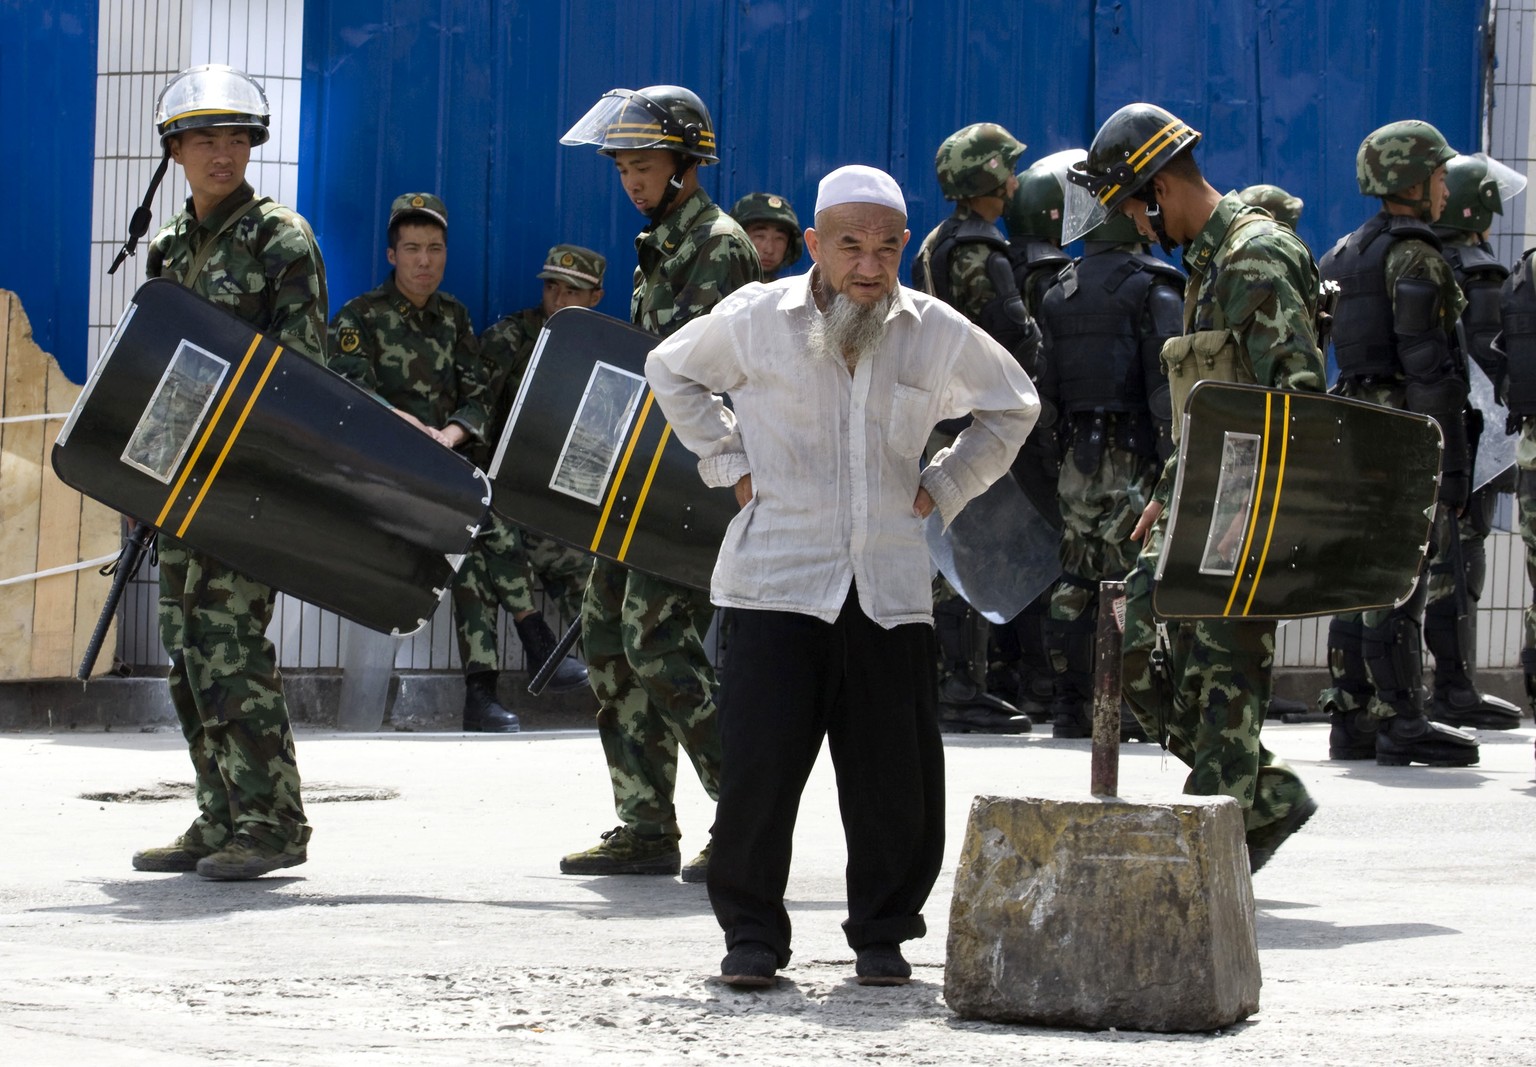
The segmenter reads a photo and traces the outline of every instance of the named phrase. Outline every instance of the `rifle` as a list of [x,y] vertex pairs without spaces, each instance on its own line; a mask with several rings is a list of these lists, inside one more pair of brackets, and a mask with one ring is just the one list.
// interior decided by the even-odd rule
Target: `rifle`
[[88,681],[100,652],[107,631],[115,615],[128,581],[137,571],[143,557],[154,544],[158,531],[140,522],[130,532],[116,560],[103,567],[99,573],[114,577],[107,597],[76,674],[77,680]]

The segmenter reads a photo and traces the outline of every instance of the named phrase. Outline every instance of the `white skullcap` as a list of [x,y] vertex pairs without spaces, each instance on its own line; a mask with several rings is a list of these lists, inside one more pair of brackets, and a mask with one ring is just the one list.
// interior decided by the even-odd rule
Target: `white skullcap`
[[866,165],[847,165],[830,172],[819,183],[815,212],[818,216],[824,210],[844,204],[857,203],[877,204],[897,211],[905,218],[907,214],[903,193],[894,178],[884,171]]

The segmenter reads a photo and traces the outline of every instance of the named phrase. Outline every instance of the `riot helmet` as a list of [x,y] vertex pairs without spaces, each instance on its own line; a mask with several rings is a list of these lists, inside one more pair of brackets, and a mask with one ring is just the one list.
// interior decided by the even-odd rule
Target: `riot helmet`
[[1119,244],[1132,243],[1145,246],[1148,242],[1146,238],[1138,229],[1134,220],[1122,212],[1112,212],[1102,223],[1082,236],[1085,242],[1095,242]]
[[637,90],[617,88],[606,93],[559,140],[564,145],[593,144],[605,155],[620,151],[660,149],[669,150],[702,164],[717,164],[715,132],[708,110],[698,96],[688,88],[672,85],[656,85]]
[[1032,236],[1046,239],[1059,246],[1063,244],[1062,224],[1065,202],[1066,171],[1074,164],[1086,159],[1086,150],[1079,148],[1071,148],[1057,152],[1036,161],[1018,175],[1018,188],[1005,206],[1003,217],[1010,239],[1017,240]]
[[803,253],[803,236],[797,215],[788,201],[778,195],[758,192],[745,195],[736,202],[729,214],[745,229],[756,223],[766,223],[775,226],[784,232],[788,239],[788,246],[780,268],[791,266],[799,260]]
[[1124,106],[1111,115],[1098,130],[1084,160],[1069,171],[1063,236],[1066,243],[1075,240],[1100,224],[1131,195],[1148,202],[1148,216],[1166,248],[1170,244],[1161,231],[1161,216],[1149,187],[1150,179],[1174,157],[1198,144],[1201,134],[1165,109],[1149,103],[1139,102]]
[[1294,231],[1297,225],[1305,202],[1278,186],[1270,184],[1259,184],[1244,188],[1239,193],[1239,197],[1245,204],[1262,208],[1277,220]]
[[163,146],[171,136],[189,129],[204,127],[242,127],[248,129],[252,147],[265,143],[269,137],[270,110],[262,87],[247,74],[226,65],[211,64],[190,68],[178,74],[164,87],[157,100],[154,119]]
[[1027,147],[997,123],[975,123],[953,133],[942,142],[935,156],[935,167],[941,190],[948,201],[963,200],[996,193],[1013,174],[1015,165]]
[[162,157],[140,206],[136,208],[130,220],[129,235],[107,272],[112,275],[129,256],[134,255],[138,241],[144,236],[152,219],[151,204],[170,162],[170,139],[187,130],[198,128],[233,127],[246,129],[253,149],[269,140],[270,110],[262,86],[243,72],[223,64],[209,64],[189,68],[174,76],[160,92],[155,108],[154,121],[161,140]]
[[1445,176],[1448,194],[1445,206],[1435,225],[1441,228],[1482,234],[1491,227],[1493,214],[1502,214],[1506,203],[1525,188],[1527,180],[1524,175],[1482,153],[1458,155],[1447,161]]
[[[1357,152],[1357,182],[1361,193],[1415,209],[1420,217],[1428,219],[1431,202],[1429,180],[1436,170],[1457,155],[1434,126],[1421,120],[1403,120],[1380,127],[1366,136]],[[1409,199],[1400,194],[1417,185],[1422,188],[1418,199]]]

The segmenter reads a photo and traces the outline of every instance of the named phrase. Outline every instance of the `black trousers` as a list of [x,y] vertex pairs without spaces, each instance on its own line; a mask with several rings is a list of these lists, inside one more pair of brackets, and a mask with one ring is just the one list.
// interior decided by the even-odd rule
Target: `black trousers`
[[934,631],[924,622],[885,629],[866,618],[852,590],[837,620],[831,624],[794,612],[734,610],[730,663],[722,690],[719,717],[723,769],[708,875],[709,898],[730,948],[741,942],[760,942],[773,948],[782,967],[790,958],[791,925],[784,903],[798,803],[825,736],[830,747],[848,853],[846,875],[849,916],[842,925],[850,947],[907,940],[927,933],[921,910],[937,877],[943,854],[944,769],[942,743],[937,722]]

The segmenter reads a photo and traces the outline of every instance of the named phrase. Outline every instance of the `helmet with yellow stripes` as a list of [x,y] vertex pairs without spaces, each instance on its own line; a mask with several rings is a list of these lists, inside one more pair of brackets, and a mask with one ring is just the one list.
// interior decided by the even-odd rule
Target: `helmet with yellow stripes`
[[670,150],[705,164],[717,163],[715,131],[708,110],[697,94],[682,86],[658,85],[636,90],[617,88],[606,93],[559,140],[564,145],[594,144],[603,153],[656,149]]
[[248,129],[252,148],[269,140],[270,109],[262,87],[244,72],[223,64],[209,64],[189,68],[174,76],[162,90],[157,101],[154,118],[163,146],[167,139],[188,129],[212,127],[242,127]]
[[1139,101],[1120,108],[1101,125],[1083,162],[1074,165],[1067,175],[1072,187],[1088,195],[1068,198],[1064,239],[1069,242],[1099,225],[1129,196],[1141,194],[1153,176],[1177,155],[1193,147],[1202,135],[1166,109]]

